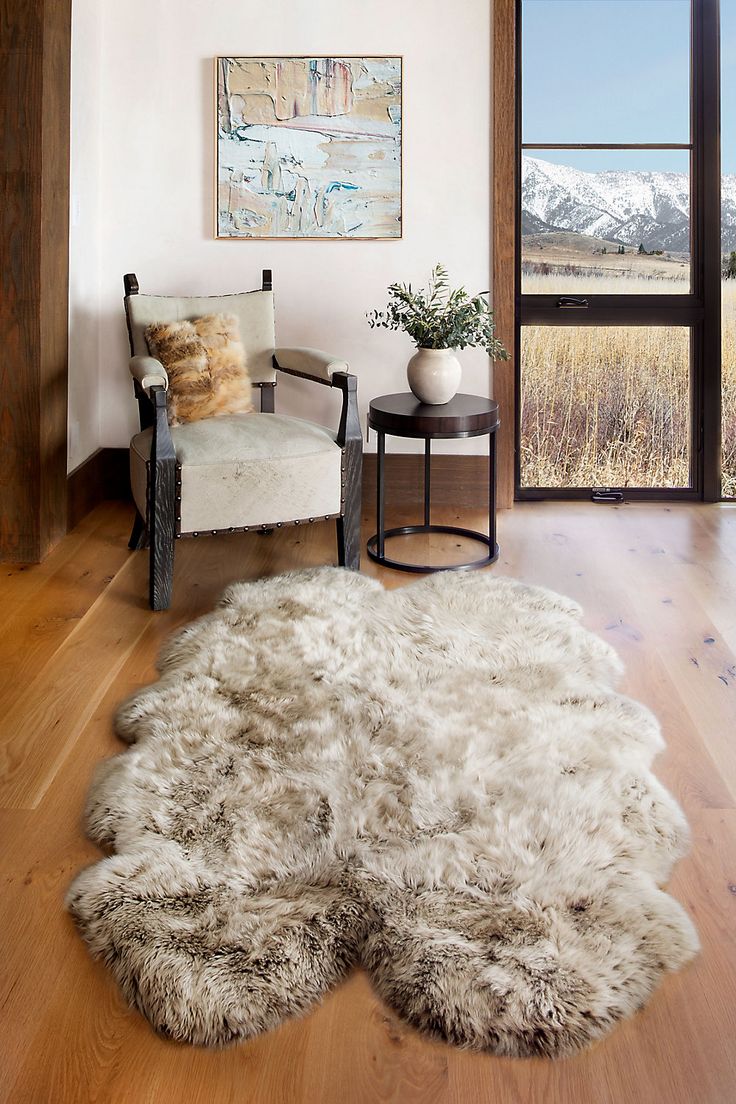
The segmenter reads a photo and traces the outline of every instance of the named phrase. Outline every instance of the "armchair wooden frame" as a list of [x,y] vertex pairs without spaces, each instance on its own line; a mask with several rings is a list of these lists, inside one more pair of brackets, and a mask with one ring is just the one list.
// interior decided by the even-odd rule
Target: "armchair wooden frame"
[[[285,525],[296,525],[334,518],[336,522],[338,563],[354,571],[360,568],[360,541],[363,445],[357,399],[357,376],[347,372],[334,372],[330,379],[323,379],[279,365],[274,353],[273,366],[276,371],[306,379],[311,382],[338,388],[342,393],[342,407],[336,441],[342,452],[341,475],[341,505],[339,514],[323,515],[284,522],[273,518],[273,525],[245,526],[204,532],[182,533],[179,529],[178,505],[182,478],[168,421],[166,388],[158,383],[145,388],[137,379],[133,381],[139,408],[141,430],[152,428],[147,508],[147,517],[143,518],[137,507],[129,545],[131,549],[149,548],[149,599],[152,610],[168,609],[172,597],[175,541],[181,537],[206,535],[224,532],[253,531],[268,534]],[[274,413],[276,382],[253,382],[260,390],[260,411],[265,414]],[[133,273],[124,275],[125,298],[139,293],[137,277]],[[262,276],[262,291],[272,291],[272,272],[264,269]],[[133,335],[129,318],[126,311],[131,356],[135,355]]]

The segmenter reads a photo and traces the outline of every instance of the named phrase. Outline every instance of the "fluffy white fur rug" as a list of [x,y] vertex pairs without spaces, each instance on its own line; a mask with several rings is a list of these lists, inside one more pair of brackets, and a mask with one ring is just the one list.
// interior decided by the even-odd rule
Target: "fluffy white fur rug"
[[171,639],[160,660],[160,681],[136,694],[118,710],[117,732],[134,746],[100,767],[88,801],[87,822],[92,839],[115,853],[79,874],[68,893],[68,905],[90,947],[112,969],[127,998],[166,1036],[207,1045],[252,1036],[309,1007],[360,962],[380,995],[413,1025],[449,1041],[511,1055],[567,1053],[600,1036],[646,1000],[666,971],[682,966],[697,950],[697,934],[681,906],[660,888],[686,845],[687,826],[677,805],[648,769],[663,740],[651,713],[611,689],[621,667],[611,648],[579,626],[580,608],[564,597],[487,574],[438,574],[390,593],[365,576],[328,567],[230,587],[216,609]]

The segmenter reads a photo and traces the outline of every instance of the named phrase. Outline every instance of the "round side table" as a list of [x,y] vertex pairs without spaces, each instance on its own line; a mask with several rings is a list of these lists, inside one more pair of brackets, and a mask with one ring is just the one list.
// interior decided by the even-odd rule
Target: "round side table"
[[[484,567],[498,559],[499,550],[496,541],[496,483],[495,434],[499,425],[498,404],[490,399],[459,393],[445,405],[424,405],[410,392],[377,397],[370,403],[368,425],[377,432],[377,532],[367,541],[367,551],[373,561],[395,569],[417,573],[451,570],[467,570]],[[461,527],[431,524],[431,483],[430,478],[431,440],[460,439],[482,435],[489,436],[489,535]],[[387,433],[395,436],[424,439],[424,523],[385,530],[385,437]],[[472,539],[486,547],[482,557],[463,563],[444,566],[421,565],[394,559],[385,555],[385,542],[388,538],[419,533],[445,533]]]

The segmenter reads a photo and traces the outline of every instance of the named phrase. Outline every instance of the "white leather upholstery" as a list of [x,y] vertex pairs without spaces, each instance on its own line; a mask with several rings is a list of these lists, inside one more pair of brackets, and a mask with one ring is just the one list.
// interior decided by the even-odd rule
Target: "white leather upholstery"
[[[331,431],[305,421],[279,414],[250,414],[215,417],[170,428],[181,472],[180,533],[274,524],[340,513],[341,504],[341,451]],[[131,443],[131,484],[136,504],[142,516],[146,517],[147,482],[152,433],[149,428],[135,436]]]
[[348,372],[349,368],[347,362],[323,351],[307,347],[294,347],[292,348],[276,348],[275,355],[279,367],[319,380],[330,383],[333,373],[338,372]]
[[132,357],[129,362],[130,373],[144,389],[157,385],[162,386],[168,389],[168,376],[164,365],[154,357],[139,355]]
[[145,328],[152,323],[191,320],[210,314],[222,313],[233,314],[238,318],[241,336],[251,379],[254,383],[275,382],[275,372],[272,362],[275,340],[273,293],[267,290],[219,296],[191,297],[176,297],[136,294],[125,297],[125,305],[129,320],[134,354],[146,357],[149,352],[145,338]]

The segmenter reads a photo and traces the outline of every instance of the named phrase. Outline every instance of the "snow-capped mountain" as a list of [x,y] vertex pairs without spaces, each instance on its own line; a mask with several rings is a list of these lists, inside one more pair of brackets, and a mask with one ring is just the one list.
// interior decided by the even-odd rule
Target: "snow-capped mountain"
[[[637,171],[613,171],[587,172],[524,155],[522,162],[522,232],[568,231],[633,246],[642,243],[647,250],[659,249],[677,252],[689,252],[689,205],[688,176],[678,173]],[[736,248],[736,174],[723,177],[722,198],[722,241],[724,251]]]

